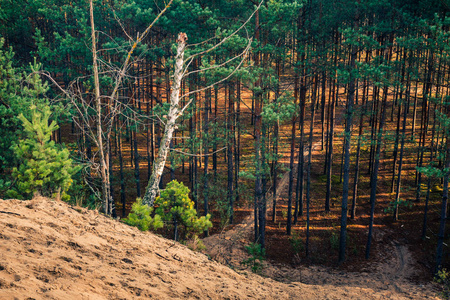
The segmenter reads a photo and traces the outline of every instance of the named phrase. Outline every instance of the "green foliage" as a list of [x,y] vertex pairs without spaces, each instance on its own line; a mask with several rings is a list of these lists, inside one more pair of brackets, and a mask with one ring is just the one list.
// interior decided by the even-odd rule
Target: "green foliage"
[[440,169],[435,166],[431,165],[423,167],[417,167],[416,165],[416,170],[421,173],[429,177],[442,178],[445,176],[446,172],[448,172],[448,170],[444,169],[446,168]]
[[[69,204],[94,210],[99,210],[101,206],[101,202],[100,202],[98,197],[93,193],[89,184],[99,184],[97,183],[93,183],[88,173],[90,170],[85,164],[84,169],[72,176],[73,182],[68,192],[66,193],[70,195]],[[74,157],[75,152],[70,154]],[[89,179],[90,183],[87,183]],[[81,168],[83,166],[80,164]]]
[[[331,175],[331,182],[333,186],[341,184],[340,183],[340,176],[338,175]],[[319,177],[319,181],[323,183],[326,183],[327,181],[327,175],[320,175]]]
[[130,214],[129,214],[127,218],[123,219],[123,222],[129,225],[137,227],[140,231],[146,231],[150,229],[156,230],[163,227],[164,225],[160,216],[157,214],[152,218],[151,215],[153,211],[153,207],[150,207],[147,205],[142,204],[142,199],[138,198],[136,202],[132,206],[132,210]]
[[[20,162],[22,171],[25,165],[24,161],[25,157],[18,157],[18,153],[12,145],[17,145],[19,140],[30,134],[24,131],[23,122],[19,117],[21,113],[26,120],[32,119],[32,114],[36,111],[44,111],[48,109],[49,101],[45,96],[48,90],[47,84],[42,81],[38,73],[42,65],[35,63],[29,65],[30,74],[22,73],[20,68],[15,68],[13,59],[14,55],[11,49],[5,51],[3,48],[4,41],[0,37],[0,196],[23,198],[30,198],[30,193],[28,190],[36,188],[32,186],[25,187],[21,181],[15,181],[13,177],[19,174],[12,174],[14,169]],[[51,117],[56,118],[61,114],[62,110],[59,106],[53,105],[52,109],[54,113]],[[54,190],[42,193],[51,196],[57,191]],[[69,199],[65,193],[67,184],[62,190],[64,198]],[[24,181],[34,181],[30,178]],[[55,182],[56,186],[62,182]],[[16,184],[22,184],[21,188]],[[24,155],[29,158],[33,156]],[[31,176],[29,172],[27,176]]]
[[304,246],[303,242],[300,237],[298,233],[299,232],[294,232],[294,234],[289,239],[289,241],[295,254],[299,254],[300,252],[304,250]]
[[[10,177],[12,168],[17,164],[11,145],[16,144],[19,138],[23,136],[23,129],[21,121],[18,117],[21,112],[27,119],[31,119],[31,112],[30,107],[34,105],[39,109],[41,109],[48,104],[47,99],[43,96],[48,89],[46,84],[42,82],[37,74],[30,76],[26,76],[20,73],[18,69],[13,66],[13,60],[14,54],[11,49],[7,50],[3,49],[4,40],[0,38],[0,191],[4,189],[1,186],[10,186],[11,182]],[[32,72],[38,71],[41,65],[36,64],[30,65]]]
[[[330,245],[333,250],[337,250],[339,249],[340,237],[340,232],[335,229],[335,230],[332,231],[330,238]],[[350,235],[348,232],[346,235],[346,244],[349,245],[351,241],[350,239]],[[352,250],[355,251],[355,249]]]
[[13,169],[12,175],[15,181],[13,188],[7,192],[7,196],[22,199],[30,199],[36,191],[42,195],[54,197],[60,192],[61,199],[67,200],[71,197],[66,193],[69,189],[73,181],[72,176],[82,168],[73,166],[68,149],[60,147],[50,140],[52,132],[58,128],[54,120],[49,124],[49,120],[51,112],[49,107],[44,107],[42,112],[37,111],[36,107],[31,107],[32,119],[31,123],[23,114],[18,115],[24,127],[25,138],[20,140],[13,148],[16,158],[20,162],[19,166]]
[[246,266],[250,266],[252,270],[252,272],[256,273],[261,271],[263,267],[263,263],[265,260],[266,253],[264,248],[262,248],[260,244],[256,243],[253,243],[248,246],[244,246],[250,256],[249,258],[242,261],[241,264],[245,265]]
[[[219,174],[215,181],[214,180],[213,188],[209,188],[208,194],[215,212],[214,217],[219,217],[220,221],[219,225],[221,230],[226,227],[229,221],[230,215],[230,211],[229,202],[227,198],[227,187],[223,184],[226,183],[226,178]],[[205,180],[202,177],[201,181]]]
[[443,298],[446,299],[450,299],[450,274],[447,269],[441,269],[443,270],[439,270],[435,276],[434,280],[441,285],[441,289],[442,289],[440,293]]
[[169,183],[165,189],[161,191],[161,195],[155,199],[155,213],[161,216],[161,219],[168,225],[172,225],[176,226],[180,225],[184,226],[185,234],[198,234],[212,227],[212,223],[210,220],[210,215],[199,217],[197,216],[197,212],[194,207],[194,202],[189,197],[190,190],[181,182],[174,180]]
[[289,120],[294,116],[297,108],[294,103],[294,99],[292,95],[285,93],[275,100],[277,101],[266,104],[263,108],[262,115],[263,120],[269,124],[271,123],[282,122]]
[[332,249],[335,250],[339,249],[339,234],[337,232],[333,231],[330,237],[330,244]]
[[383,211],[386,213],[393,213],[396,206],[399,207],[403,206],[406,207],[411,208],[413,204],[411,201],[399,199],[398,201],[390,201],[388,207]]

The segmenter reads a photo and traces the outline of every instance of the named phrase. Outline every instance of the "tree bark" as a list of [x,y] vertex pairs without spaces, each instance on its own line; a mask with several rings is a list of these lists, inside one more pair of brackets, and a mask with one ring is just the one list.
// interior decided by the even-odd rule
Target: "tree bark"
[[[311,178],[312,151],[313,149],[312,147],[313,141],[315,114],[315,103],[316,101],[315,92],[313,92],[312,100],[311,105],[311,119],[309,137],[309,148],[307,164],[306,197],[306,236],[305,251],[306,257],[309,257],[309,248],[310,226],[310,200]],[[317,77],[316,79],[315,88],[317,88]]]
[[[356,79],[354,76],[351,76],[348,89],[347,107],[346,116],[346,121],[344,137],[344,155],[343,178],[343,192],[341,212],[340,242],[339,245],[339,256],[338,260],[341,264],[345,259],[345,255],[347,231],[348,200],[349,192],[350,159],[350,154],[351,132],[353,117],[353,104],[355,95]],[[357,51],[356,46],[352,46],[352,49],[350,65],[351,71],[354,71],[356,65],[356,61]]]
[[97,45],[93,9],[93,0],[90,0],[90,12],[91,34],[92,45],[93,61],[94,82],[95,100],[96,107],[97,113],[97,144],[99,153],[100,165],[100,170],[102,181],[102,204],[103,210],[105,214],[111,214],[110,203],[110,197],[109,169],[109,159],[106,157],[109,155],[104,153],[108,153],[105,149],[103,141],[102,117],[102,113],[100,91],[100,87],[97,57]]
[[377,184],[379,164],[380,160],[381,144],[385,119],[386,111],[387,92],[388,88],[385,86],[382,104],[382,114],[379,126],[376,145],[374,165],[370,180],[371,184],[370,203],[371,206],[369,227],[368,238],[366,246],[366,251],[365,256],[367,260],[370,255],[371,244],[372,240],[372,235],[374,220],[375,209],[376,195]]
[[176,121],[179,116],[181,111],[179,106],[181,81],[183,76],[184,52],[186,45],[187,37],[185,33],[180,33],[177,40],[178,44],[177,49],[177,54],[175,60],[175,67],[173,83],[171,90],[170,101],[170,107],[165,128],[164,133],[158,153],[157,157],[153,165],[153,171],[148,183],[146,191],[143,199],[143,203],[152,206],[159,191],[159,184],[164,168],[171,141],[176,125]]

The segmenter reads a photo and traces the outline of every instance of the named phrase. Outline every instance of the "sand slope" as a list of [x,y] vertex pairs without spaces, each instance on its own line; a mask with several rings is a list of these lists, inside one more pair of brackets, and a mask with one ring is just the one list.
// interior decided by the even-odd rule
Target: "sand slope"
[[[0,299],[193,299],[387,299],[412,299],[398,294],[388,294],[374,293],[373,289],[356,286],[310,285],[299,283],[286,284],[252,274],[240,274],[225,266],[210,260],[205,255],[191,251],[186,247],[150,233],[145,233],[106,217],[94,211],[69,206],[65,203],[42,198],[37,198],[30,201],[0,200]],[[419,300],[432,297],[426,294],[417,296]]]

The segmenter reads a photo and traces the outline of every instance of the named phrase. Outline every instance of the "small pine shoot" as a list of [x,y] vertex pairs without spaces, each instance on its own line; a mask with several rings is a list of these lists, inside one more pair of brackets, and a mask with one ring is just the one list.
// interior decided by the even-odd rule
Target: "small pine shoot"
[[253,243],[251,244],[245,247],[245,248],[250,256],[248,259],[242,261],[241,264],[245,265],[246,266],[250,266],[253,273],[257,273],[261,271],[263,267],[263,263],[266,259],[266,253],[264,248],[262,248],[261,244],[257,243]]

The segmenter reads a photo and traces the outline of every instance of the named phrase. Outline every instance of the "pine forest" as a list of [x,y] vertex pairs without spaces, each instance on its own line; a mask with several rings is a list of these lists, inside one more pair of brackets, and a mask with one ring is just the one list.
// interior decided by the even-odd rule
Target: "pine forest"
[[[188,246],[239,272],[244,270],[283,282],[309,282],[305,277],[316,268],[342,274],[385,272],[389,267],[395,271],[381,285],[394,286],[392,299],[424,299],[424,294],[408,294],[408,288],[400,287],[400,278],[427,286],[429,295],[450,298],[450,235],[447,217],[450,163],[450,0],[152,0],[0,0],[0,198],[6,201],[0,212],[0,241],[11,217],[21,214],[6,203],[30,203],[44,197],[67,203],[73,208],[99,211],[99,215],[119,224],[124,223]],[[9,270],[0,253],[0,298],[10,296],[3,273]],[[234,295],[230,298],[284,299],[271,293]],[[227,295],[212,292],[196,298],[229,299]],[[117,298],[153,297],[134,291]],[[322,294],[308,296],[304,299],[328,299]],[[368,294],[356,294],[355,299],[371,299]],[[152,294],[160,299],[171,298],[170,294]],[[354,299],[343,294],[332,299]]]

